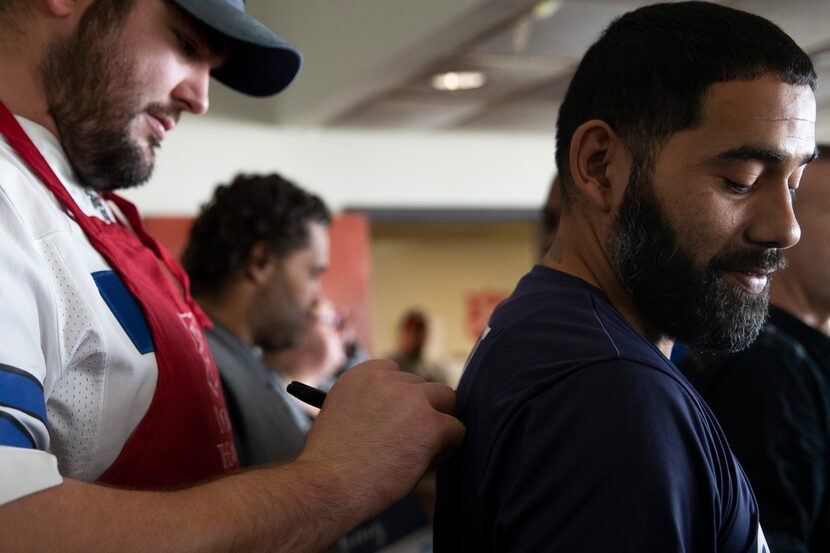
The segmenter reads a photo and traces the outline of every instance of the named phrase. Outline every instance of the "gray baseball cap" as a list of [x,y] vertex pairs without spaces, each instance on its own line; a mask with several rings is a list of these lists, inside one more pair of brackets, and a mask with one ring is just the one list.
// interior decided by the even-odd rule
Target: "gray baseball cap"
[[276,94],[289,85],[298,72],[302,61],[300,52],[259,21],[246,14],[244,0],[171,0],[179,7],[207,26],[230,39],[230,49],[227,61],[220,67],[213,71],[213,76],[222,83],[240,92],[253,96],[262,97]]

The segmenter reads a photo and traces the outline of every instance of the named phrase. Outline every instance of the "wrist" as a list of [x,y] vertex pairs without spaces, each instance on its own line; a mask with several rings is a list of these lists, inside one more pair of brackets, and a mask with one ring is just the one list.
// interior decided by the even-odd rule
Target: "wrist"
[[364,479],[349,473],[348,468],[330,459],[322,459],[304,451],[290,466],[296,478],[295,482],[299,493],[306,493],[319,510],[315,516],[325,517],[335,526],[340,528],[339,535],[341,536],[363,521],[374,515],[380,509],[375,506],[378,501],[362,483]]

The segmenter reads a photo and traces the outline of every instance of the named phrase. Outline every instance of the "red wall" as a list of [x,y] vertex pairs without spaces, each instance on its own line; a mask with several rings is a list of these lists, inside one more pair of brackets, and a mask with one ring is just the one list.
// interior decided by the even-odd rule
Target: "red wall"
[[329,269],[323,277],[322,283],[326,295],[336,305],[339,315],[349,317],[359,341],[367,351],[372,351],[370,310],[370,226],[367,217],[357,214],[344,214],[335,218],[329,232],[331,248]]

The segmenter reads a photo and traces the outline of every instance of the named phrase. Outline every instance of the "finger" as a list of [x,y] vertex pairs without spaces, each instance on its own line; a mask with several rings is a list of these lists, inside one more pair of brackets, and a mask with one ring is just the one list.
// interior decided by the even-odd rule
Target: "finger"
[[440,449],[433,459],[430,467],[433,468],[444,463],[449,460],[461,445],[466,431],[464,425],[457,419],[450,415],[441,415],[444,428]]
[[443,413],[452,413],[454,408],[456,395],[452,388],[440,383],[432,382],[424,382],[418,386],[418,390],[425,396],[433,408]]
[[359,370],[356,372],[363,371],[378,370],[387,371],[391,373],[395,373],[408,374],[412,376],[417,376],[412,373],[409,373],[405,371],[401,371],[397,363],[389,359],[373,359],[362,362],[349,370],[353,372],[355,368]]
[[387,371],[384,377],[396,382],[413,383],[422,383],[426,381],[423,378],[413,373],[401,370],[398,365],[394,361],[387,359],[374,359],[363,363],[359,366],[365,367],[365,370],[378,370]]
[[390,377],[396,382],[404,383],[409,384],[425,384],[426,382],[423,378],[413,373],[408,372],[397,369]]
[[388,359],[375,358],[364,361],[348,370],[399,370],[396,363]]

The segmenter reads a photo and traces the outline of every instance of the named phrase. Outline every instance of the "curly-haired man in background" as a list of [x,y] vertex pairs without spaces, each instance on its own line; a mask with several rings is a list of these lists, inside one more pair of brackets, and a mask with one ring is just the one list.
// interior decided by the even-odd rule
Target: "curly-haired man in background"
[[220,186],[195,222],[182,260],[191,278],[193,294],[215,325],[205,333],[220,373],[241,467],[290,460],[302,449],[305,432],[294,423],[287,404],[276,397],[279,392],[273,373],[266,368],[255,348],[273,350],[296,345],[320,292],[320,278],[328,266],[328,227],[332,218],[322,199],[308,193],[276,174],[257,176],[238,175],[230,185]]

